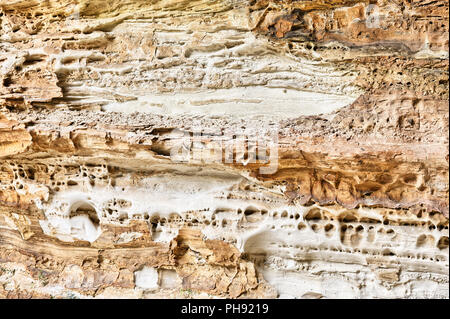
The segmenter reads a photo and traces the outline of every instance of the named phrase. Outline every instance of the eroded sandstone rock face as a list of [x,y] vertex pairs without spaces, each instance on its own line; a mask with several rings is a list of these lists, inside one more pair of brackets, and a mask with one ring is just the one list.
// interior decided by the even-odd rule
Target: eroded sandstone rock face
[[448,34],[448,1],[403,0],[385,1],[171,0],[167,1],[71,0],[58,1],[0,0],[0,296],[6,298],[100,298],[209,297],[257,298],[448,298],[449,269]]

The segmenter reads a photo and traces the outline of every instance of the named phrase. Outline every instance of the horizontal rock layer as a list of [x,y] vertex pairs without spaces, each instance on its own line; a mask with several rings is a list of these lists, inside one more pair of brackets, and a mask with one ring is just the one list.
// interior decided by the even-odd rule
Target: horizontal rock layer
[[276,1],[200,0],[140,1],[66,0],[62,1],[0,0],[0,296],[7,298],[89,298],[93,297],[166,298],[230,297],[239,298],[448,298],[448,216],[449,212],[448,181],[448,1]]

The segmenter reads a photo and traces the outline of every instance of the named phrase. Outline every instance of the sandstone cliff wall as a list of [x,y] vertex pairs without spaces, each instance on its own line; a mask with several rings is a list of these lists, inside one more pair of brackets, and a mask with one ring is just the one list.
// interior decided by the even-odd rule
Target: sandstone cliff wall
[[[303,298],[448,298],[449,266],[448,229],[449,204],[448,79],[449,2],[420,0],[365,1],[351,0],[214,0],[110,0],[0,0],[0,296],[6,298],[162,297]],[[173,157],[173,149],[181,150],[182,159]]]

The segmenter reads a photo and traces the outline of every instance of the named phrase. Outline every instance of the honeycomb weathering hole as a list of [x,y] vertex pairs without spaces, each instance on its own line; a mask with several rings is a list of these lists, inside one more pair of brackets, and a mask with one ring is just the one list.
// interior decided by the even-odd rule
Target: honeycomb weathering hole
[[72,206],[71,212],[69,216],[71,218],[77,216],[83,215],[88,216],[91,221],[97,226],[98,226],[100,222],[96,209],[90,204],[86,202],[82,202],[76,204]]
[[449,245],[449,238],[446,236],[444,236],[440,238],[437,245],[439,249],[448,249]]
[[90,242],[95,241],[99,237],[101,232],[100,225],[100,221],[98,217],[98,214],[94,206],[86,202],[78,202],[72,206],[69,217],[70,229],[71,235],[75,238],[81,240],[86,240]]

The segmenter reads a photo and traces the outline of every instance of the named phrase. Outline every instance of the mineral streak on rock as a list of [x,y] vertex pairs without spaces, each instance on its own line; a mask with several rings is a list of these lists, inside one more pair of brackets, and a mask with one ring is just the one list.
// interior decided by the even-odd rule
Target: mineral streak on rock
[[[7,298],[210,298],[449,298],[449,141],[448,72],[449,4],[448,0],[343,1],[319,0],[129,0],[0,0],[0,297]],[[268,150],[250,160],[251,146],[261,148],[260,138],[272,141]],[[188,160],[175,160],[172,149],[187,145]],[[225,147],[238,138],[242,138],[245,150]],[[277,165],[274,170],[267,170],[268,158]]]

